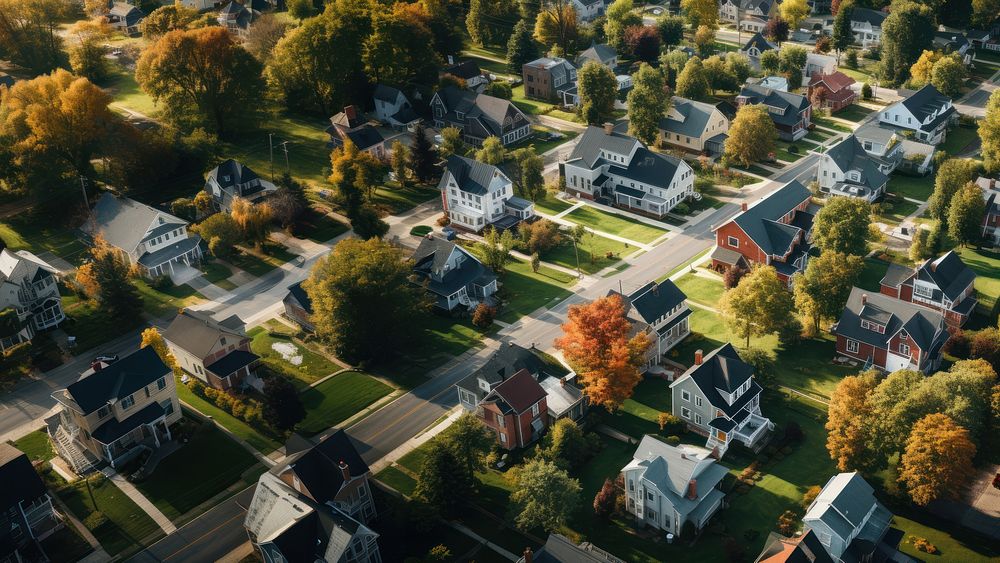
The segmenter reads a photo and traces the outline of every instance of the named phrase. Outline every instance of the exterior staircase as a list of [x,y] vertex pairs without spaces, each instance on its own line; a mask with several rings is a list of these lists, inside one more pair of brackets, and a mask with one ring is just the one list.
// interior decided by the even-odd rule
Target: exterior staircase
[[94,469],[98,462],[90,452],[80,446],[76,440],[79,429],[67,430],[66,425],[61,424],[58,415],[48,420],[48,432],[57,452],[73,469],[78,474],[84,474]]

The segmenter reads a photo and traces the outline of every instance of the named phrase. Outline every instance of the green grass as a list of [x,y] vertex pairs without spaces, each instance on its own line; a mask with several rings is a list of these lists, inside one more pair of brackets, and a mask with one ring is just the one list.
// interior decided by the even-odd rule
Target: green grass
[[276,177],[284,172],[284,152],[278,145],[288,140],[288,157],[290,174],[297,179],[315,184],[326,185],[330,166],[330,149],[326,148],[329,137],[323,130],[330,124],[325,118],[315,117],[306,118],[293,115],[285,111],[278,109],[262,121],[259,131],[238,136],[236,140],[220,143],[220,153],[240,161],[254,170],[263,177],[270,177],[270,149],[268,133],[273,133],[274,153],[274,172]]
[[55,457],[55,453],[50,440],[46,431],[43,429],[34,431],[13,442],[13,445],[19,450],[27,455],[29,459],[34,461],[38,460],[47,461]]
[[891,209],[883,213],[881,220],[890,224],[899,225],[907,217],[915,212],[920,205],[908,200],[901,200],[891,205]]
[[331,240],[349,230],[349,226],[339,221],[328,215],[323,211],[311,208],[310,212],[300,223],[295,235],[320,243],[325,243]]
[[204,262],[201,268],[207,281],[227,291],[231,291],[237,288],[237,285],[227,279],[234,273],[226,266],[217,262]]
[[302,403],[306,410],[306,417],[297,427],[298,431],[306,435],[314,435],[342,422],[393,391],[392,387],[364,373],[352,371],[346,371],[314,387],[305,390],[301,395]]
[[198,292],[188,285],[173,285],[161,290],[157,290],[151,287],[146,280],[140,279],[133,282],[143,299],[143,307],[145,312],[155,318],[171,318],[177,314],[179,310],[199,303],[203,298]]
[[126,70],[122,70],[116,74],[109,84],[112,94],[115,103],[127,108],[151,117],[156,115],[157,111],[157,106],[151,97],[140,89],[132,72]]
[[[593,275],[607,267],[616,265],[623,258],[639,249],[634,246],[629,246],[624,243],[591,233],[584,237],[578,245],[579,259],[579,265],[582,272]],[[562,244],[547,252],[541,256],[542,260],[575,270],[577,266],[577,254],[571,241]],[[607,257],[608,252],[612,252],[612,258]]]
[[684,292],[688,300],[703,304],[712,307],[716,307],[718,302],[725,290],[723,282],[717,275],[710,278],[703,275],[697,275],[690,273],[678,279],[675,282],[679,289]]
[[[986,545],[976,545],[961,539],[944,530],[934,528],[896,514],[893,519],[892,525],[905,533],[899,547],[902,552],[925,562],[932,563],[951,561],[960,561],[964,563],[980,563],[995,562],[997,554],[995,550]],[[933,555],[925,553],[915,549],[909,539],[911,535],[926,538],[940,551]]]
[[827,118],[815,116],[812,117],[812,122],[818,125],[826,128],[848,133],[852,132],[851,128]]
[[[258,326],[248,331],[247,335],[252,339],[251,344],[252,351],[261,357],[264,364],[273,371],[289,377],[297,387],[303,388],[341,369],[339,366],[322,355],[313,351],[296,341],[286,336],[274,333],[263,327]],[[290,359],[285,359],[279,352],[274,349],[274,345],[285,346],[292,346],[295,350],[292,358],[301,357],[301,363],[295,366]]]
[[997,52],[985,49],[975,49],[975,58],[984,60],[999,64],[1000,64],[1000,52]]
[[921,201],[927,201],[932,193],[934,188],[934,176],[930,175],[922,177],[911,176],[907,176],[899,174],[895,174],[890,177],[886,190],[901,197],[906,197]]
[[37,254],[48,251],[62,258],[75,265],[81,264],[86,255],[86,247],[71,229],[56,225],[47,217],[28,214],[20,214],[13,217],[9,217],[0,222],[0,237],[11,251],[25,249]]
[[959,126],[948,129],[946,140],[937,148],[953,156],[957,156],[963,152],[967,147],[978,139],[978,134],[976,128],[970,127]]
[[425,185],[413,184],[403,187],[394,182],[390,182],[385,186],[376,190],[372,198],[373,203],[387,213],[396,214],[406,211],[420,204],[440,197],[440,192],[435,185]]
[[418,482],[411,476],[397,467],[393,466],[389,466],[384,469],[374,476],[376,479],[405,495],[412,496]]
[[556,198],[554,194],[546,192],[545,197],[534,202],[535,209],[540,212],[549,215],[556,215],[572,207],[573,204],[564,200]]
[[838,118],[858,123],[873,113],[871,109],[855,104],[848,106],[848,107],[834,113],[834,116]]
[[677,266],[656,280],[658,282],[660,282],[671,277],[675,274],[683,270],[688,269],[695,262],[702,258],[713,249],[707,248],[683,263]]
[[512,103],[526,113],[532,115],[538,115],[543,114],[555,118],[571,122],[576,122],[576,115],[559,109],[557,105],[541,100],[527,98],[524,93],[524,84],[512,88]]
[[818,129],[814,129],[814,130],[808,133],[805,138],[806,139],[814,141],[818,143],[826,140],[832,136],[832,134]]
[[198,396],[193,393],[188,386],[177,381],[176,387],[180,400],[204,415],[208,416],[257,450],[266,455],[281,447],[282,443],[274,437],[261,432]]
[[240,477],[256,463],[256,458],[211,423],[207,422],[200,425],[186,444],[162,460],[149,478],[135,485],[168,519],[175,520],[236,484],[250,485]]
[[880,282],[888,269],[889,263],[877,258],[866,258],[864,268],[857,283],[857,287],[871,291],[876,292],[880,291]]
[[590,228],[642,243],[651,243],[667,232],[665,230],[642,222],[636,219],[613,213],[606,212],[590,206],[583,206],[567,214],[564,218],[578,224],[584,225]]
[[90,530],[110,556],[129,554],[138,550],[144,545],[148,545],[163,533],[158,525],[114,484],[102,476],[91,477],[89,489],[86,481],[82,480],[64,487],[57,491],[58,496],[81,521],[94,512],[100,512],[107,518],[106,522],[93,526]]
[[533,272],[529,263],[517,259],[507,264],[506,269],[501,278],[503,291],[506,295],[507,302],[499,319],[506,322],[513,322],[543,306],[552,306],[573,293],[565,288],[575,284],[575,277],[542,265],[537,272]]
[[872,76],[864,67],[860,67],[857,69],[848,68],[845,64],[837,68],[840,71],[861,83],[871,80]]
[[248,248],[241,250],[228,259],[231,264],[257,277],[261,277],[296,257],[293,253],[289,252],[287,248],[277,243],[269,242],[264,245],[261,251]]
[[96,348],[125,334],[131,330],[136,329],[137,325],[123,322],[109,316],[107,312],[95,302],[90,300],[82,300],[74,296],[63,295],[63,309],[68,319],[61,327],[70,335],[76,337],[76,343],[72,353],[79,353]]
[[[794,162],[807,155],[809,150],[814,150],[818,147],[810,142],[802,140],[793,143],[778,140],[776,144],[776,155],[778,159],[788,162]],[[789,148],[794,145],[798,151],[794,153]]]
[[[513,149],[520,148],[521,145],[530,145],[539,156],[574,139],[579,133],[574,131],[559,130],[543,126],[534,126],[532,130],[535,136],[517,145],[510,147]],[[541,141],[536,139],[539,135],[548,133],[553,132],[562,134],[562,137],[557,139]]]
[[93,551],[88,542],[82,538],[72,526],[67,525],[61,529],[54,532],[44,540],[41,541],[42,548],[48,557],[50,561],[79,561]]
[[[1000,254],[990,251],[971,248],[958,248],[957,251],[965,264],[977,274],[975,285],[979,302],[978,311],[991,314],[997,307],[997,302],[1000,297]],[[992,322],[996,317],[990,316]]]
[[411,331],[414,340],[406,353],[400,356],[388,357],[371,367],[372,372],[391,381],[401,388],[409,390],[424,382],[430,372],[482,342],[484,332],[474,326],[467,320],[460,320],[433,313],[427,313],[421,317]]

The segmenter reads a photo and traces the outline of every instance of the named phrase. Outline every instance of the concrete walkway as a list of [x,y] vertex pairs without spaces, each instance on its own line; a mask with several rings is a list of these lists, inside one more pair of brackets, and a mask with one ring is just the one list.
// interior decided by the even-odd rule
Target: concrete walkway
[[510,561],[517,562],[520,558],[520,557],[493,543],[482,537],[460,523],[446,520],[445,523],[454,529],[474,539],[493,550]]
[[203,275],[199,275],[189,280],[185,283],[193,288],[204,297],[212,301],[221,301],[230,297],[231,293],[218,286],[207,281]]
[[445,430],[465,412],[460,407],[453,410],[446,419],[440,422],[421,434],[419,434],[380,459],[370,466],[372,473],[375,474],[389,466],[404,456],[427,442]]
[[109,467],[102,470],[102,473],[109,479],[141,509],[149,515],[159,527],[163,530],[165,534],[171,534],[176,530],[176,526],[151,502],[136,488],[122,476],[113,469]]

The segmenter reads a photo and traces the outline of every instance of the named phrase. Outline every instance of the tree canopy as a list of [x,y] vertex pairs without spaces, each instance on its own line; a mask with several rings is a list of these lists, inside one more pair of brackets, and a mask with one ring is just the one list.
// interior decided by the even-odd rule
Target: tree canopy
[[991,174],[1000,171],[1000,89],[991,94],[986,106],[984,118],[979,121],[978,130],[981,141],[981,154],[984,159],[984,166]]
[[511,470],[511,479],[514,484],[514,491],[510,496],[517,526],[523,530],[541,528],[549,532],[555,531],[566,525],[579,503],[580,484],[552,462],[539,459],[533,459]]
[[728,132],[729,136],[724,146],[724,155],[728,160],[747,166],[754,162],[766,159],[770,153],[775,150],[775,144],[778,136],[776,127],[765,106],[748,104],[739,108]]
[[823,206],[817,214],[814,222],[813,233],[813,242],[825,252],[835,252],[860,256],[867,255],[870,242],[875,238],[871,221],[872,210],[871,204],[862,199],[846,197],[834,197]]
[[695,100],[703,100],[709,95],[711,86],[708,75],[702,63],[701,59],[697,57],[692,57],[684,66],[677,77],[676,92],[678,96]]
[[974,473],[972,462],[977,448],[970,440],[968,431],[955,423],[951,418],[944,414],[929,414],[917,422],[907,442],[906,448],[900,459],[899,479],[917,505],[924,506],[939,498],[958,498],[961,490]]
[[644,62],[633,77],[633,87],[627,97],[628,105],[629,133],[648,145],[654,144],[659,133],[659,122],[669,105],[669,98],[666,94],[662,74]]
[[935,30],[933,12],[928,6],[905,0],[894,2],[891,12],[882,24],[881,77],[892,85],[899,85],[906,81],[910,67],[916,62],[925,47],[931,44]]
[[819,332],[820,319],[834,319],[839,317],[848,298],[864,267],[864,260],[859,256],[849,255],[835,252],[824,252],[818,257],[810,259],[804,272],[795,274],[793,284],[796,307],[801,314],[812,321],[814,331]]
[[[589,61],[578,71],[578,85],[579,99],[578,112],[589,124],[600,124],[613,115],[614,105],[618,90],[618,82],[613,72],[605,66],[594,61]],[[626,0],[618,0],[615,5]]]
[[790,321],[794,308],[793,297],[786,284],[780,280],[774,268],[768,265],[755,265],[740,281],[736,287],[725,292],[719,302],[719,311],[735,335],[746,340],[746,347],[749,347],[751,336],[763,336],[781,331]]

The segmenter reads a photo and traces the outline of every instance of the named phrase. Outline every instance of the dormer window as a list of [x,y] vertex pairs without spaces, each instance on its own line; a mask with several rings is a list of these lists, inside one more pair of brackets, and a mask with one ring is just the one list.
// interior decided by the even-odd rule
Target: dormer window
[[491,390],[490,385],[485,379],[479,377],[478,381],[480,389],[487,392]]
[[885,326],[862,318],[861,323],[861,328],[869,330],[882,334],[884,334],[885,330]]

